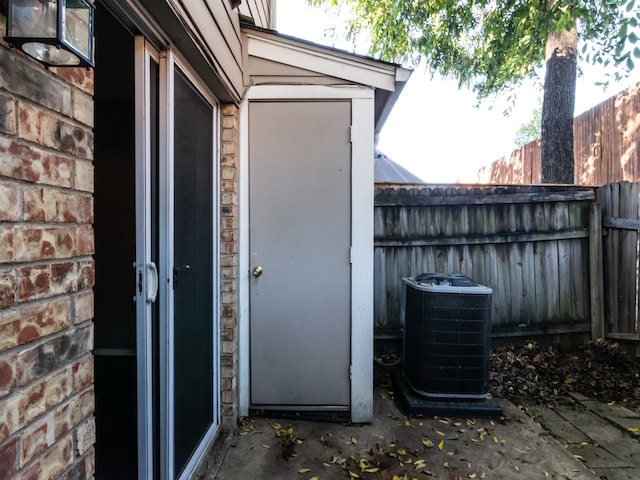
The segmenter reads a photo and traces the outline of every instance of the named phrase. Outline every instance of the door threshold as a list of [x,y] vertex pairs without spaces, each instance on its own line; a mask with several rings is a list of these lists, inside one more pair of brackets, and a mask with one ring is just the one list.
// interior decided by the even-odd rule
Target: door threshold
[[298,408],[296,407],[263,407],[257,408],[249,408],[249,416],[267,418],[272,418],[294,420],[299,420],[320,422],[339,423],[350,423],[350,412],[348,407],[337,407],[341,410],[325,407],[314,407],[314,409],[307,407]]

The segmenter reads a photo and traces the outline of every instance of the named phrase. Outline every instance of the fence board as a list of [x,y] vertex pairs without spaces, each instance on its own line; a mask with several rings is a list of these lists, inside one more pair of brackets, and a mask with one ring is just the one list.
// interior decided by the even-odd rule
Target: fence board
[[375,331],[380,335],[401,327],[399,307],[402,293],[400,278],[426,272],[466,274],[476,281],[493,289],[492,306],[492,322],[496,336],[547,334],[588,330],[590,324],[589,283],[582,260],[588,259],[589,207],[595,197],[593,189],[552,186],[521,186],[493,187],[459,186],[455,188],[431,186],[419,188],[377,188],[375,199],[375,256],[376,282],[385,283],[375,287]]
[[636,340],[628,350],[637,355],[638,315],[638,230],[630,227],[638,224],[638,210],[639,204],[637,183],[622,182],[601,187],[603,227],[604,232],[603,251],[604,314],[607,319],[606,326],[606,336],[613,339],[628,341]]
[[[574,180],[577,184],[599,186],[614,182],[625,181],[636,182],[640,181],[640,83],[633,86],[576,117],[574,121],[574,148],[575,170]],[[479,183],[506,184],[504,183],[533,184],[540,183],[540,138],[480,169],[476,176]]]

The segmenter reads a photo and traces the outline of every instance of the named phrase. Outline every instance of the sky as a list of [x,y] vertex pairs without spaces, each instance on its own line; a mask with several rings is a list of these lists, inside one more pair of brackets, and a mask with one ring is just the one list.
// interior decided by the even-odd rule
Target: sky
[[[516,91],[517,100],[509,116],[502,114],[508,104],[505,97],[487,101],[478,107],[475,95],[469,90],[459,90],[456,81],[431,77],[424,67],[418,65],[415,69],[380,134],[378,149],[428,183],[474,183],[478,169],[511,152],[517,130],[530,119],[542,93],[534,81]],[[327,37],[325,31],[335,25],[336,20],[319,9],[306,6],[306,0],[277,0],[276,29],[281,33],[326,45],[352,51],[351,45]],[[581,66],[583,74],[578,80],[576,88],[576,116],[634,84],[640,82],[640,68],[636,67],[631,76],[605,90],[594,83],[603,79],[601,72],[590,66]],[[363,55],[367,51],[357,51]]]

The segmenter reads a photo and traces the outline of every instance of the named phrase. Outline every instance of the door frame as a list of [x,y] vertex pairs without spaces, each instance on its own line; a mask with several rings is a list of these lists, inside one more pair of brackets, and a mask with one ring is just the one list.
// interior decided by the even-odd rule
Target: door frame
[[[136,313],[137,383],[138,479],[175,478],[174,453],[174,417],[172,408],[174,395],[174,338],[173,259],[174,237],[174,191],[173,178],[174,152],[173,133],[174,129],[173,106],[174,72],[177,67],[212,107],[213,125],[211,140],[213,145],[213,165],[211,177],[213,226],[212,239],[213,276],[212,280],[213,364],[214,377],[213,382],[213,422],[184,468],[179,479],[187,479],[197,467],[205,450],[215,438],[219,430],[220,422],[219,273],[219,191],[219,121],[220,110],[218,102],[178,53],[169,48],[159,53],[140,35],[135,38],[136,190]],[[159,64],[158,147],[158,212],[151,211],[151,130],[154,124],[151,118],[149,81],[147,75],[151,60]],[[157,213],[159,235],[158,243],[158,319],[152,319],[152,305],[147,300],[147,282],[154,280],[147,276],[147,266],[151,261],[151,217]],[[159,395],[159,436],[159,472],[154,472],[153,395]],[[152,320],[157,324],[159,338],[158,365],[158,386],[154,385]]]
[[239,403],[240,415],[248,416],[250,405],[250,386],[249,303],[250,299],[249,204],[249,106],[252,101],[267,100],[271,101],[304,100],[350,100],[352,121],[351,133],[351,319],[350,414],[352,423],[372,422],[373,418],[373,208],[374,186],[373,166],[374,150],[374,89],[369,87],[308,85],[291,86],[275,85],[256,85],[248,89],[240,109],[240,232],[239,259],[240,278],[239,283]]
[[137,285],[136,292],[137,405],[138,451],[138,479],[153,478],[153,386],[152,327],[152,303],[147,298],[148,282],[152,281],[147,275],[148,265],[152,262],[151,253],[152,230],[151,225],[152,212],[151,187],[151,130],[154,124],[151,114],[151,105],[150,80],[147,75],[152,61],[159,64],[160,58],[159,53],[141,35],[134,38],[135,102],[135,169],[136,253],[135,276]]
[[175,67],[179,69],[211,106],[213,110],[213,128],[211,141],[213,145],[212,192],[213,236],[212,241],[213,276],[212,280],[213,368],[215,375],[213,384],[214,418],[211,426],[187,463],[179,479],[187,479],[195,471],[205,451],[218,434],[220,425],[220,338],[219,327],[220,311],[219,307],[220,273],[219,265],[220,251],[219,201],[220,195],[219,173],[220,157],[219,145],[220,109],[217,100],[199,77],[177,51],[169,46],[160,56],[160,139],[159,154],[160,158],[159,177],[159,223],[160,239],[159,243],[160,301],[160,364],[159,368],[160,396],[160,447],[162,452],[160,464],[160,478],[175,478],[174,451],[174,417],[172,408],[174,395],[174,306],[173,283],[174,249],[174,180],[173,176],[174,160],[174,119],[173,112]]

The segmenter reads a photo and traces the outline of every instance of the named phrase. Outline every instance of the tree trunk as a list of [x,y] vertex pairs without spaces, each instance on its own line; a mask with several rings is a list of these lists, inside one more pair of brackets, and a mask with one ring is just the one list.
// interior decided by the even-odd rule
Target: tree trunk
[[574,26],[573,30],[557,32],[553,31],[547,35],[546,56],[546,70],[541,125],[541,183],[555,183],[574,184],[573,122],[574,114],[577,65],[577,32]]

